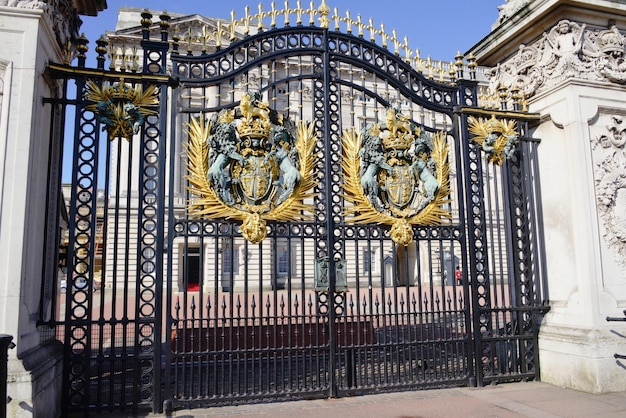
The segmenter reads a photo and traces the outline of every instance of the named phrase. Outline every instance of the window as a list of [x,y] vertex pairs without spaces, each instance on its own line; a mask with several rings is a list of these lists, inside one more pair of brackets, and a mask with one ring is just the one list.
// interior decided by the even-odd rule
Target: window
[[376,270],[376,255],[374,250],[364,250],[363,253],[363,271],[364,273],[375,272]]
[[285,277],[288,275],[289,267],[289,255],[287,247],[279,247],[278,250],[278,272],[277,272],[279,277]]
[[187,290],[192,291],[197,291],[199,287],[201,271],[200,266],[200,247],[191,247],[191,246],[187,248],[186,254],[183,255],[183,266],[185,274],[185,282]]
[[224,275],[228,275],[232,274],[235,275],[239,274],[239,260],[238,247],[231,244],[233,243],[226,243],[222,248],[222,272]]

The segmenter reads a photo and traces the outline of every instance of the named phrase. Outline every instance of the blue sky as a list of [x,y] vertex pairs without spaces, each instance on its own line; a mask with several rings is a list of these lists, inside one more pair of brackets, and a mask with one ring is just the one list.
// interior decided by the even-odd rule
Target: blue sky
[[[430,56],[436,60],[452,61],[457,51],[465,52],[489,33],[498,16],[497,6],[504,4],[506,0],[390,0],[384,1],[326,0],[331,10],[336,7],[342,16],[348,9],[352,18],[360,14],[363,22],[368,22],[372,17],[375,26],[380,27],[381,22],[385,24],[385,29],[389,34],[394,29],[401,40],[407,35],[411,49],[419,48],[423,58]],[[94,55],[95,41],[103,32],[115,29],[118,8],[124,6],[131,7],[148,8],[152,10],[196,14],[213,17],[230,18],[232,9],[238,18],[244,15],[245,6],[249,4],[251,13],[257,13],[259,2],[239,0],[180,0],[176,1],[166,0],[107,0],[108,8],[96,17],[83,17],[82,29],[90,41],[90,56]],[[271,0],[261,1],[264,10],[271,10]],[[276,9],[283,9],[286,2],[280,0],[276,2]],[[302,8],[308,8],[311,0],[301,0]],[[292,8],[296,6],[296,0],[290,0],[288,5]],[[314,4],[316,8],[321,4],[321,0],[315,0]]]

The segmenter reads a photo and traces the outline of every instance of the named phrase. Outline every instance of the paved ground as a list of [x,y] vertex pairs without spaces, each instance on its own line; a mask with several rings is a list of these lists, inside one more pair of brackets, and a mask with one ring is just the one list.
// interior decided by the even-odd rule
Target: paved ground
[[[622,418],[626,417],[626,392],[595,395],[562,388],[539,382],[504,384],[482,388],[457,388],[371,395],[337,399],[283,402],[176,411],[170,415],[151,414],[146,417],[164,417],[169,416],[181,418],[196,417],[293,418],[451,418],[457,417],[468,418],[497,418],[532,417],[542,418],[557,417],[583,417]],[[129,415],[120,414],[115,417],[124,417]]]

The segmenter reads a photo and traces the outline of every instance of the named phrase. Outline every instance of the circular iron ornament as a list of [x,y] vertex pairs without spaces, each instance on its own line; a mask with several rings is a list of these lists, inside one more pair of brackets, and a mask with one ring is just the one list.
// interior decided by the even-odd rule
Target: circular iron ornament
[[206,69],[205,71],[207,76],[209,77],[213,77],[217,75],[217,68],[215,64],[208,64],[206,65]]
[[280,50],[285,49],[287,43],[284,37],[276,37],[275,42],[275,46],[276,50]]
[[259,50],[258,45],[254,44],[248,46],[248,57],[252,59],[257,58],[258,58],[259,54]]
[[327,291],[319,291],[321,292],[316,292],[318,304],[318,313],[321,315],[328,315],[329,309],[330,309],[329,304],[329,295]]
[[246,56],[244,52],[245,51],[237,51],[239,52],[235,53],[234,58],[235,63],[240,65],[246,62]]

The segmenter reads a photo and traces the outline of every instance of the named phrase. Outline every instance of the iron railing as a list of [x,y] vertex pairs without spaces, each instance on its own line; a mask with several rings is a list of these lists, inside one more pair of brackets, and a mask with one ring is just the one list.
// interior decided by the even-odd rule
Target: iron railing
[[13,348],[16,346],[12,341],[13,337],[10,335],[0,334],[0,418],[5,418],[7,413],[7,405],[9,401],[7,394],[8,360],[8,350]]

